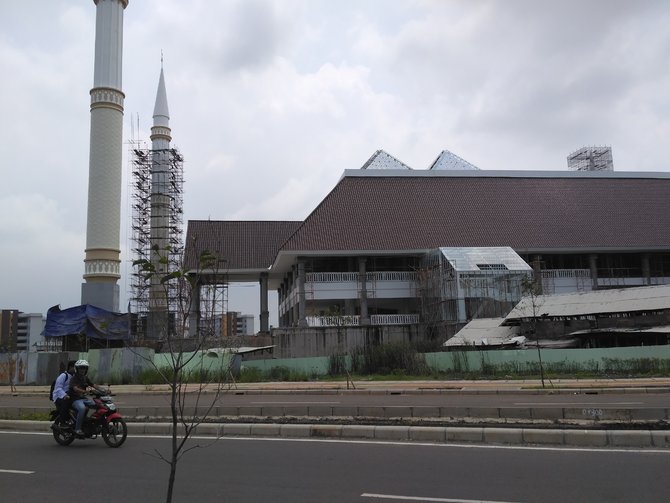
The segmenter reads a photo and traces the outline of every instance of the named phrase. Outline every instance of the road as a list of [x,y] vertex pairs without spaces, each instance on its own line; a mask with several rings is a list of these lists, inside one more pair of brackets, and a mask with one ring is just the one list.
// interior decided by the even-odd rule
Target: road
[[[385,407],[400,406],[501,407],[519,408],[536,407],[584,407],[641,409],[670,407],[670,393],[637,393],[633,392],[619,393],[590,394],[576,392],[572,394],[541,394],[527,393],[484,394],[450,393],[441,394],[425,393],[410,393],[376,394],[313,392],[296,394],[276,392],[269,394],[233,392],[223,394],[216,404],[224,406],[297,406],[312,405]],[[166,393],[118,394],[114,397],[118,407],[144,407],[169,405],[169,397]],[[14,396],[5,394],[0,396],[0,407],[50,407],[49,402],[45,395],[24,395]]]
[[[208,447],[189,451],[179,464],[174,502],[332,502],[391,503],[400,501],[463,502],[485,501],[492,502],[670,502],[670,486],[667,475],[670,451],[611,450],[416,444],[249,439],[195,440]],[[4,503],[62,500],[79,493],[77,497],[102,502],[146,503],[164,500],[169,467],[151,455],[158,449],[165,453],[169,446],[168,438],[129,437],[125,445],[118,449],[107,448],[102,441],[79,441],[67,448],[59,447],[49,435],[1,433],[2,457],[0,461],[0,489]]]

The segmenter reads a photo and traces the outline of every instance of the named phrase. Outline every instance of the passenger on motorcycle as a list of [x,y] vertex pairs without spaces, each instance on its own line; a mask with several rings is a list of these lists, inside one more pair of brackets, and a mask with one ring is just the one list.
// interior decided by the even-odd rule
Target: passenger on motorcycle
[[73,400],[72,407],[76,410],[77,414],[75,429],[75,435],[80,436],[85,436],[82,428],[87,406],[91,407],[94,406],[94,401],[84,397],[89,387],[94,388],[105,394],[106,390],[95,385],[87,376],[89,365],[88,361],[84,360],[77,360],[75,364],[75,374],[70,380],[69,394]]
[[71,403],[71,398],[68,394],[69,390],[69,382],[75,372],[75,360],[70,360],[67,365],[67,369],[59,375],[55,381],[52,397],[54,403],[59,412],[58,423],[63,424],[67,419],[68,413]]

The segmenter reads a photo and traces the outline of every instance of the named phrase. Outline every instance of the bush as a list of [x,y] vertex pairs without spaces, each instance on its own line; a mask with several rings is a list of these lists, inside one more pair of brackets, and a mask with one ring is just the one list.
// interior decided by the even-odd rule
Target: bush
[[351,372],[363,375],[376,374],[417,375],[428,375],[430,371],[425,361],[424,355],[418,352],[415,346],[407,343],[388,343],[390,344],[361,346],[354,349],[351,356]]

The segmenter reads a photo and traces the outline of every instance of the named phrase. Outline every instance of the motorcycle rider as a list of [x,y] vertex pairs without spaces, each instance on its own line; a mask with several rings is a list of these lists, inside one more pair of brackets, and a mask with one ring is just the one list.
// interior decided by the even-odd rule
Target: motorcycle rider
[[68,411],[71,404],[71,398],[68,394],[69,388],[69,382],[72,376],[75,372],[75,360],[70,360],[67,364],[67,369],[58,376],[55,382],[52,396],[52,400],[58,410],[59,414],[58,420],[53,424],[59,424],[63,425],[67,421]]
[[95,402],[84,397],[89,387],[94,388],[105,394],[106,390],[97,386],[88,378],[87,374],[89,367],[88,361],[82,359],[75,362],[75,374],[70,380],[69,394],[73,401],[72,406],[77,412],[75,431],[75,436],[83,437],[84,433],[82,427],[86,412],[86,408],[94,406]]

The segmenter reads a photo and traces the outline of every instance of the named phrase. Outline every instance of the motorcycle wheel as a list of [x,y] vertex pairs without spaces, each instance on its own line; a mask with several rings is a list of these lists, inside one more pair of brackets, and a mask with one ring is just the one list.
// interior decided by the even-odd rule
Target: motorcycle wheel
[[111,420],[108,424],[102,427],[102,436],[104,441],[109,447],[116,448],[121,446],[125,442],[127,435],[127,426],[124,420],[120,418],[116,418]]
[[66,446],[70,445],[74,441],[75,437],[74,433],[72,429],[68,430],[63,430],[59,428],[53,430],[53,434],[54,438],[59,445]]

